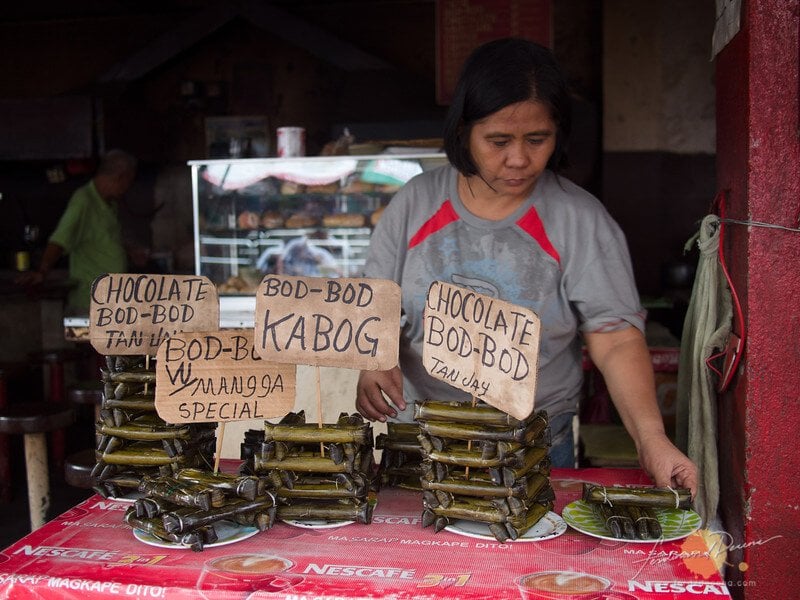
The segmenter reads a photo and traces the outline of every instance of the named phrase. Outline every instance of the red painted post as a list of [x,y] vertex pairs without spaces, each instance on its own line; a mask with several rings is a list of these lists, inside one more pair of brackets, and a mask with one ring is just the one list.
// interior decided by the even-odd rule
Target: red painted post
[[798,74],[800,70],[800,0],[761,0],[741,3],[741,29],[716,58],[717,116],[717,176],[719,189],[730,190],[729,218],[770,224],[775,227],[730,225],[728,243],[729,269],[743,303],[748,336],[744,356],[731,388],[719,400],[720,509],[727,534],[727,574],[734,597],[748,600],[796,597],[800,584],[800,571],[787,566],[800,549],[800,511],[795,499],[800,468],[800,457],[795,450],[800,417],[796,409],[800,379],[797,340],[800,336],[797,302],[800,291],[800,272],[797,268],[800,246],[796,229],[800,224],[800,126]]

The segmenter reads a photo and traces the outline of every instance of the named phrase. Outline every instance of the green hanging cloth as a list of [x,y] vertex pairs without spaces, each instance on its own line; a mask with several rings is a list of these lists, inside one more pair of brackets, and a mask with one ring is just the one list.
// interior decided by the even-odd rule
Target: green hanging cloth
[[708,365],[707,361],[725,351],[730,334],[733,315],[731,293],[719,261],[720,219],[717,215],[708,215],[702,220],[698,234],[687,242],[687,250],[696,241],[700,254],[697,271],[683,329],[678,376],[676,408],[676,443],[698,466],[699,484],[694,506],[705,524],[716,517],[719,499],[717,406],[717,391],[718,376]]

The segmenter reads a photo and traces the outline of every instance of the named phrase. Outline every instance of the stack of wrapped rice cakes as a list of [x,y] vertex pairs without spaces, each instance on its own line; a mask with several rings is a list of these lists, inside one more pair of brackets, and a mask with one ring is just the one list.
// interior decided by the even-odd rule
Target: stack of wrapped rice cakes
[[550,430],[547,414],[543,411],[534,413],[523,421],[484,403],[466,404],[427,400],[416,404],[415,417],[420,429],[419,439],[422,451],[423,526],[434,525],[437,532],[459,519],[485,523],[499,542],[518,539],[553,508],[554,492],[549,481],[550,465],[548,450],[550,443]]

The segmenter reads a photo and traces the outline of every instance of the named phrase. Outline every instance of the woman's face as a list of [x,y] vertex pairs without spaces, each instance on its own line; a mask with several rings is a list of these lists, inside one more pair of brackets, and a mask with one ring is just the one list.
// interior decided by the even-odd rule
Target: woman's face
[[496,193],[511,199],[522,201],[529,195],[546,166],[555,149],[557,128],[547,106],[538,101],[523,101],[508,106],[475,123],[470,132],[469,149],[479,174]]

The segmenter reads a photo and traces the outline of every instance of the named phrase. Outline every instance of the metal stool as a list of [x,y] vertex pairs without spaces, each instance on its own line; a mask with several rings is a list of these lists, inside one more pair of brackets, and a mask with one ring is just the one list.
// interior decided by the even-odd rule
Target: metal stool
[[[30,353],[28,357],[32,362],[37,362],[44,367],[44,398],[54,403],[64,403],[66,396],[66,381],[65,364],[74,363],[82,359],[85,353],[75,348],[61,348],[52,350],[44,350]],[[52,433],[51,444],[51,453],[53,462],[57,468],[62,468],[64,460],[66,445],[65,431],[57,430]]]
[[[96,463],[95,448],[90,448],[73,453],[66,457],[64,464],[64,475],[66,483],[74,487],[89,489],[94,487],[94,483],[91,473]],[[99,414],[103,399],[103,387],[100,381],[90,381],[82,382],[68,388],[67,397],[70,402],[75,405],[93,405],[95,424],[99,421]],[[99,435],[95,434],[95,446],[96,447]]]
[[96,464],[96,455],[94,449],[85,449],[72,454],[67,457],[65,461],[65,472],[64,474],[66,483],[74,487],[85,489],[90,489],[94,487],[95,482],[91,474]]
[[50,500],[46,437],[45,432],[67,428],[74,420],[74,410],[62,403],[33,402],[12,405],[0,410],[0,433],[11,434],[23,434],[31,529],[34,530],[44,524]]
[[[11,501],[11,478],[10,445],[8,435],[0,432],[0,503],[7,503]],[[0,364],[0,410],[5,409],[8,405],[8,387],[9,379],[18,376],[25,371],[28,367],[27,363],[20,363],[4,362]]]

